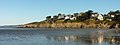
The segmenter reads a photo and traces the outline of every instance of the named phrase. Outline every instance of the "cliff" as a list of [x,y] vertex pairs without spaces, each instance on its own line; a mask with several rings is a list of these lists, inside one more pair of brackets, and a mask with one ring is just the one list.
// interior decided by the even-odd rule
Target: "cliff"
[[117,22],[111,21],[107,22],[109,21],[103,21],[89,20],[85,20],[87,21],[77,22],[63,22],[61,21],[60,23],[60,21],[52,23],[48,23],[47,21],[37,22],[27,24],[23,25],[22,26],[26,28],[109,28],[107,29],[112,28],[119,28],[119,24]]

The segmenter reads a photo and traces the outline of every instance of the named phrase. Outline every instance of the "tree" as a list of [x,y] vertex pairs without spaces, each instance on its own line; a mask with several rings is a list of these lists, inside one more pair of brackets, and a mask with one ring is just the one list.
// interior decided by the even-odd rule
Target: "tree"
[[74,15],[76,18],[79,14],[80,13],[74,13]]
[[114,15],[116,13],[113,11],[108,12],[109,15]]
[[59,13],[58,16],[61,16],[63,14]]
[[46,19],[48,23],[52,24],[52,20],[51,16],[47,16]]
[[86,19],[90,19],[91,16],[93,12],[92,10],[87,10],[89,11],[85,12],[84,17],[85,15]]
[[86,11],[89,13],[93,13],[93,11],[91,10]]
[[77,16],[77,20],[83,21],[87,19],[86,16],[87,18],[87,14],[85,13],[81,13],[81,16]]
[[120,13],[120,10],[116,10],[115,13]]
[[58,17],[59,16],[53,16],[53,22],[56,22]]
[[89,10],[86,12],[85,13],[89,16],[94,12],[91,10]]
[[47,16],[46,19],[47,20],[51,19],[51,16]]

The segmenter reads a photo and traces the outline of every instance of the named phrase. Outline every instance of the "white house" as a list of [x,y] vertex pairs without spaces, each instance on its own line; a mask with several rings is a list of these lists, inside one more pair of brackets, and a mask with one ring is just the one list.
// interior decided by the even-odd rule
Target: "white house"
[[101,13],[97,18],[100,20],[103,20],[103,17]]
[[59,14],[58,19],[64,19],[65,17],[65,15],[60,15]]
[[99,14],[97,13],[92,13],[91,18],[97,17]]
[[70,17],[69,16],[65,16],[65,20],[70,19]]
[[71,17],[70,20],[76,20],[76,17]]
[[110,16],[114,18],[115,16],[116,15],[112,15]]

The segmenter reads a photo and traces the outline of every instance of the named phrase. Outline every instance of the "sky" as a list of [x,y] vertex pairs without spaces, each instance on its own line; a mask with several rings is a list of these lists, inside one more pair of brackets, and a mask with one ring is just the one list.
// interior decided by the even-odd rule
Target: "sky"
[[45,20],[46,16],[47,16],[51,15],[49,16],[57,15],[59,13],[70,14],[75,13],[84,12],[88,10],[92,10],[96,12],[98,12],[104,14],[112,10],[119,10],[120,8],[119,4],[120,0],[0,0],[0,25],[15,25],[24,24],[32,22],[36,22],[36,21],[38,22],[44,20]]

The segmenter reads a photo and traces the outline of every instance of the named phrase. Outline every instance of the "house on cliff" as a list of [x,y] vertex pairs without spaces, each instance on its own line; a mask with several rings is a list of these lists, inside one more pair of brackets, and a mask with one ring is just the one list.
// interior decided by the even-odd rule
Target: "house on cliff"
[[112,21],[117,20],[119,20],[120,14],[108,14],[108,18],[109,16]]
[[106,18],[110,21],[113,21],[115,19],[115,15],[112,15],[108,14],[108,18]]
[[78,18],[74,17],[71,17],[70,20],[76,20]]
[[99,14],[96,12],[94,13],[92,13],[91,18],[95,18],[98,17]]
[[67,17],[66,15],[64,20],[70,20],[70,16],[67,15]]
[[76,16],[72,15],[68,14],[70,15],[66,15],[65,18],[65,20],[76,20],[77,19]]
[[65,19],[65,14],[63,14],[59,13],[58,15],[58,19],[61,20]]
[[105,13],[103,16],[104,20],[111,21],[113,20],[107,15]]
[[101,14],[99,14],[97,18],[99,20],[103,21],[104,19],[103,20],[103,15]]

